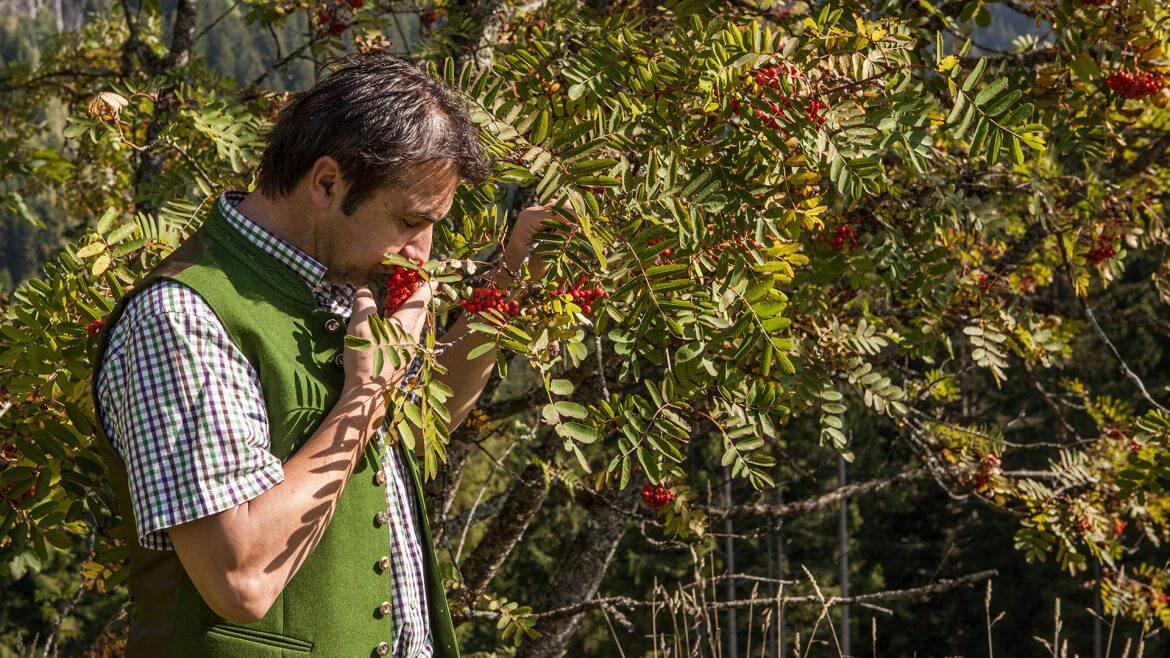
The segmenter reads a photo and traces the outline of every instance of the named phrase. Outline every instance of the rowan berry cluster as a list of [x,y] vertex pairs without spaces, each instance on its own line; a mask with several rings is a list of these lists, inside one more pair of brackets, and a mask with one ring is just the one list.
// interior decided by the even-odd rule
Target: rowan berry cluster
[[319,7],[316,13],[316,22],[318,27],[332,36],[336,36],[342,33],[356,21],[355,11],[363,7],[365,0],[341,0],[340,4],[326,5]]
[[806,116],[810,122],[819,125],[825,123],[825,117],[820,113],[824,110],[826,110],[830,107],[824,102],[818,98],[814,98],[809,100],[806,106]]
[[1106,79],[1106,85],[1117,94],[1128,99],[1140,99],[1155,93],[1162,89],[1164,83],[1163,74],[1145,71],[1122,71],[1111,73]]
[[1095,239],[1092,247],[1086,252],[1085,257],[1087,262],[1093,265],[1098,265],[1105,260],[1115,255],[1117,250],[1114,244],[1117,237],[1115,233],[1112,229],[1113,226],[1111,222]]
[[826,237],[822,237],[821,241],[828,245],[835,250],[840,252],[845,251],[853,251],[858,246],[858,238],[857,233],[853,225],[847,224],[842,224]]
[[998,456],[994,454],[987,454],[980,460],[978,469],[973,477],[969,477],[961,476],[959,479],[962,484],[975,490],[981,489],[988,484],[993,476],[1000,471],[1000,460]]
[[[805,79],[805,74],[795,67],[787,63],[770,65],[754,72],[753,77],[757,85],[769,87],[777,91],[784,92],[780,79],[784,75],[791,79]],[[769,102],[767,112],[759,108],[752,108],[754,114],[770,128],[786,132],[778,120],[792,121],[786,109],[791,107],[791,98],[785,97],[779,102]],[[826,120],[822,112],[830,107],[820,98],[812,98],[805,102],[804,113],[809,122],[820,125]],[[735,115],[741,115],[743,110],[738,100],[734,98],[729,102]]]
[[642,490],[642,497],[643,501],[658,510],[667,505],[674,499],[675,495],[673,491],[660,485],[653,485],[645,483]]
[[557,296],[565,294],[570,294],[573,298],[573,302],[581,308],[583,312],[587,313],[591,312],[592,303],[598,298],[607,298],[611,295],[599,285],[595,285],[591,287],[585,287],[589,277],[582,275],[579,276],[575,285],[570,288],[566,289],[559,287],[551,291],[550,295]]
[[1039,283],[1034,273],[1030,267],[1024,266],[1019,269],[1018,276],[1018,285],[1021,292],[1028,293],[1034,293]]
[[459,305],[469,313],[482,313],[489,309],[496,309],[506,317],[515,317],[519,312],[518,302],[506,300],[507,295],[504,291],[492,286],[483,286],[472,290],[472,298],[460,301]]
[[10,497],[10,494],[15,485],[15,482],[8,482],[0,492],[0,497],[8,501],[14,507],[19,505],[25,500],[36,495],[36,486],[32,485],[28,490],[18,496]]
[[393,314],[418,287],[421,282],[421,276],[417,270],[395,265],[385,283],[387,292],[382,311],[386,314]]
[[[669,247],[663,249],[658,253],[657,260],[660,263],[670,258],[673,254],[673,250]],[[653,246],[662,243],[662,238],[653,238],[647,242],[647,246]]]
[[[745,230],[729,239],[711,246],[704,249],[705,253],[716,255],[733,246],[737,247],[741,250],[745,250],[749,244],[752,248],[763,249],[766,245],[754,239],[747,238],[749,231]],[[709,233],[714,231],[714,223],[707,223],[706,228]]]
[[100,331],[104,324],[104,318],[97,318],[86,325],[87,332],[89,336],[93,336]]
[[786,63],[774,63],[755,71],[753,76],[756,83],[762,86],[767,86],[782,92],[782,87],[780,79],[782,75],[790,78],[801,79],[805,79],[805,74],[793,65]]

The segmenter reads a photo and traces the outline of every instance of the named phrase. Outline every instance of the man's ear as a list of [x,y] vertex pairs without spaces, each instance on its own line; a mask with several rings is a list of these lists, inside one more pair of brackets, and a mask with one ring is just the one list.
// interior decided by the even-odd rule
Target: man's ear
[[314,205],[323,210],[333,207],[339,208],[344,194],[345,184],[341,176],[339,163],[330,156],[321,156],[314,164],[309,173],[309,195]]

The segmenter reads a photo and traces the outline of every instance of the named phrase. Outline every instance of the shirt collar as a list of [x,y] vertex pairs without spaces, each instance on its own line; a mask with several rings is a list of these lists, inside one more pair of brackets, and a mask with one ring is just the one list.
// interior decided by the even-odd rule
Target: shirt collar
[[326,266],[307,254],[301,249],[252,220],[239,211],[236,206],[249,194],[243,190],[229,190],[222,193],[217,200],[220,210],[229,223],[247,239],[269,254],[276,260],[301,276],[314,292],[328,291],[351,298],[356,291],[356,286],[349,284],[334,284],[325,279]]

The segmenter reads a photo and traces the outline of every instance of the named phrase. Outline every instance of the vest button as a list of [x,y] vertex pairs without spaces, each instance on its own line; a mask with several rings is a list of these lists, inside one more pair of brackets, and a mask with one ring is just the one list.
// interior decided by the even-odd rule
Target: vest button
[[392,612],[392,605],[390,601],[385,601],[380,604],[377,610],[378,614],[382,617],[388,617]]
[[374,518],[374,522],[376,527],[380,527],[388,522],[389,518],[388,513],[381,511],[376,514]]
[[384,469],[379,468],[375,475],[375,482],[379,485],[383,485],[387,482],[387,477]]
[[339,367],[344,367],[344,352],[338,352],[332,359],[333,364]]
[[341,325],[340,321],[336,318],[330,318],[326,320],[324,327],[327,332],[331,333],[335,333],[340,329]]
[[377,566],[381,572],[385,572],[390,569],[391,565],[391,561],[389,556],[384,556],[378,561]]
[[378,656],[385,656],[389,654],[390,650],[390,645],[386,642],[381,642],[375,647],[375,651]]

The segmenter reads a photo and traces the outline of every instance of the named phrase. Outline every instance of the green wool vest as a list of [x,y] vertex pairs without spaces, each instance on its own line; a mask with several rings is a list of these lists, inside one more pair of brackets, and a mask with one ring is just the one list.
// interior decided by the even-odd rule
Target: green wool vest
[[[113,533],[124,538],[129,546],[130,636],[126,655],[132,658],[289,658],[305,655],[359,658],[382,655],[392,646],[391,619],[378,611],[391,598],[390,573],[382,568],[391,548],[383,514],[387,511],[386,488],[377,476],[381,463],[372,441],[343,489],[329,524],[324,528],[305,525],[303,533],[320,534],[320,540],[263,619],[249,624],[231,623],[212,611],[196,590],[174,551],[151,551],[139,545],[124,467],[99,421],[97,446],[105,461],[121,524]],[[271,450],[284,463],[309,438],[339,398],[344,376],[341,358],[347,323],[344,318],[318,309],[311,289],[302,278],[242,236],[221,215],[215,203],[202,224],[183,244],[159,263],[120,300],[105,321],[96,345],[91,391],[97,406],[97,372],[108,345],[110,332],[130,299],[155,280],[171,279],[189,286],[209,304],[234,342],[259,374],[270,428]],[[427,519],[415,456],[397,444],[391,448],[400,450],[420,512],[417,520],[424,549],[427,595],[436,658],[459,657],[459,653]],[[294,559],[291,546],[285,559]]]

